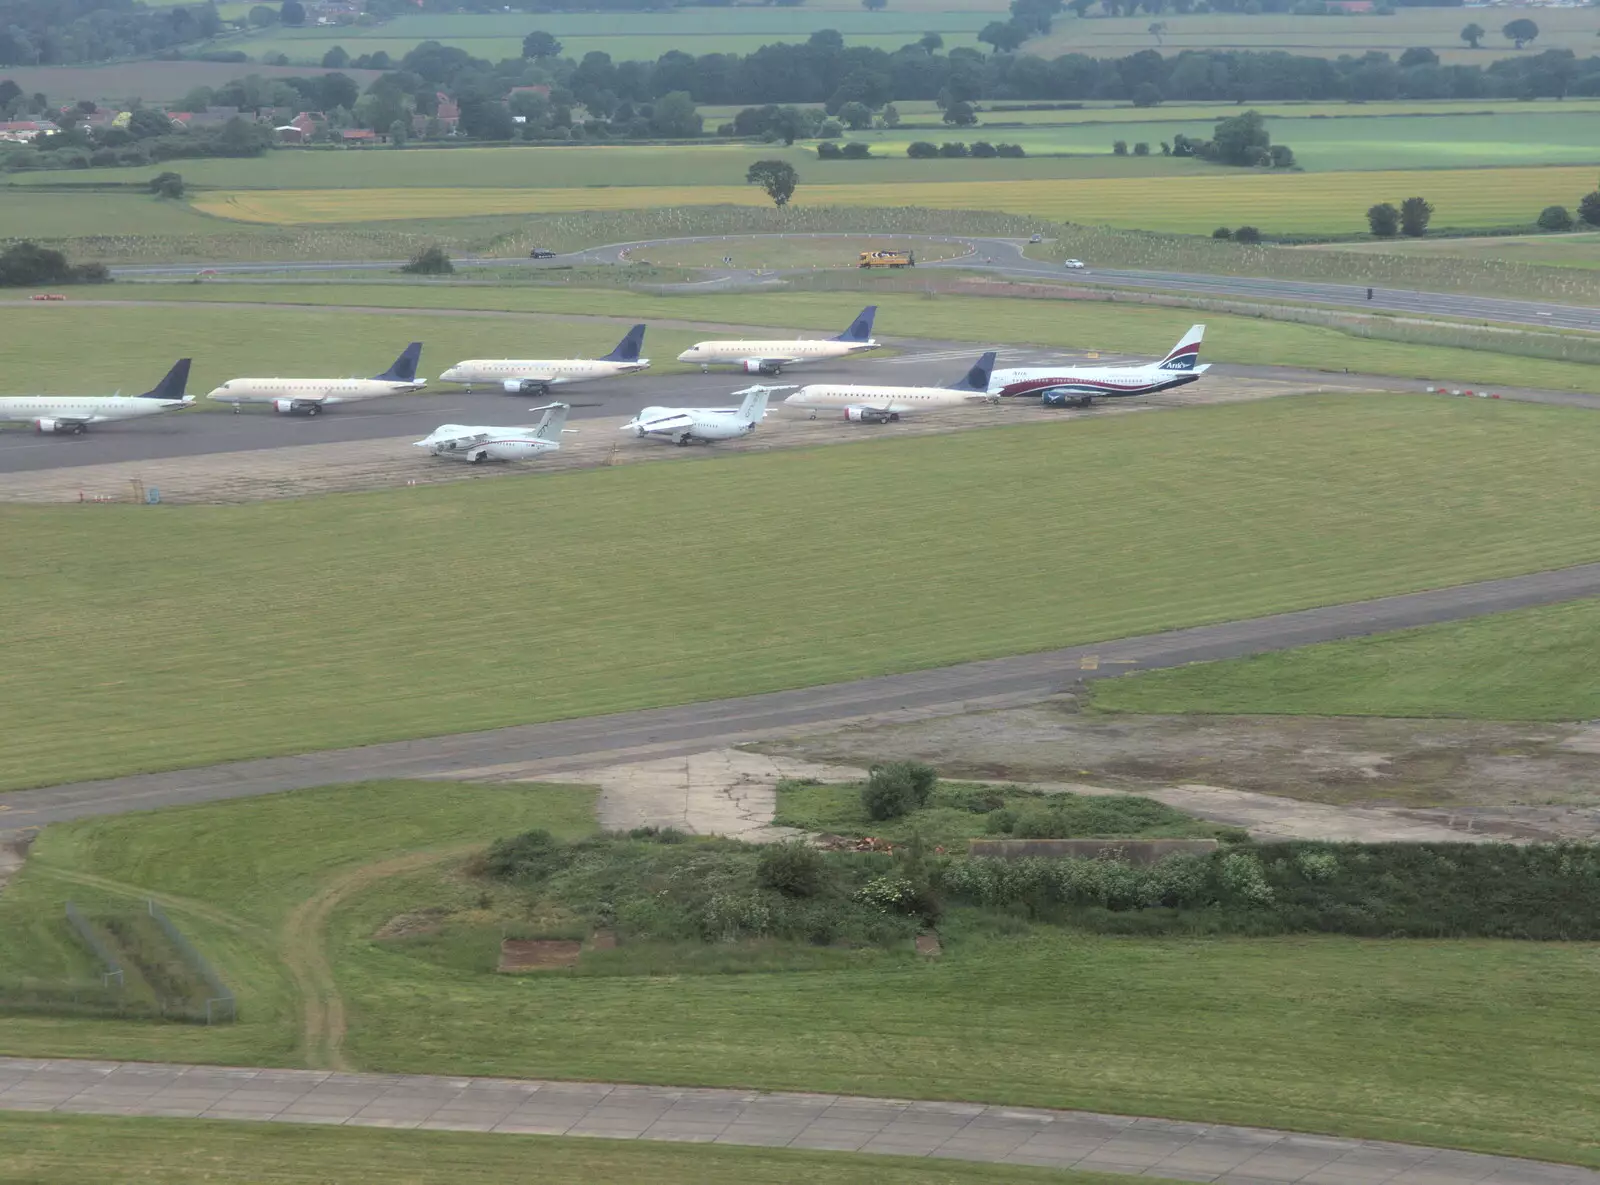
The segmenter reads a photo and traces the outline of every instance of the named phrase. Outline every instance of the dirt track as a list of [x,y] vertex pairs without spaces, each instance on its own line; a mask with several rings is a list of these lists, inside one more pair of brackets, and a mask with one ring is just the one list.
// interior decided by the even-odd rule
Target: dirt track
[[429,456],[414,447],[412,436],[82,466],[0,475],[0,503],[141,502],[143,489],[158,488],[163,502],[225,504],[499,477],[634,463],[704,457],[710,452],[761,451],[893,436],[921,435],[1008,424],[1149,413],[1162,408],[1254,400],[1321,389],[1314,383],[1248,379],[1219,380],[1129,404],[1080,410],[1046,409],[1035,404],[966,408],[885,425],[850,424],[837,419],[807,420],[774,413],[751,439],[708,447],[679,448],[665,442],[636,440],[617,431],[628,417],[585,419],[557,456],[527,464],[471,464]]

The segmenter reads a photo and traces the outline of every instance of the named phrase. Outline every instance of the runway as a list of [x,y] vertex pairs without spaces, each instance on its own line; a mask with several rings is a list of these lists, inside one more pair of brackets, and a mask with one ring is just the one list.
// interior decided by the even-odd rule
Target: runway
[[[1249,300],[1263,300],[1443,316],[1558,329],[1575,329],[1600,332],[1600,309],[1562,304],[1378,287],[1369,301],[1362,286],[1264,278],[1100,268],[1091,259],[1088,271],[1066,273],[1061,265],[1029,259],[1023,253],[1023,240],[887,232],[899,239],[971,243],[975,250],[970,256],[918,265],[922,267],[982,270],[1020,278],[1070,275],[1074,282]],[[473,258],[456,261],[464,265],[531,269],[620,262],[623,252],[668,243],[753,239],[761,236],[700,236],[614,244],[591,248],[539,262],[523,258]],[[228,264],[213,267],[219,275],[246,275],[287,271],[393,270],[403,261],[314,261]],[[197,269],[192,265],[140,265],[110,269],[115,278],[193,277]],[[759,278],[782,276],[782,271],[758,272],[738,270],[721,273],[723,283],[747,283]],[[785,237],[830,237],[822,235],[794,235]]]
[[0,830],[25,830],[64,820],[259,795],[300,788],[380,778],[433,778],[495,780],[544,778],[597,765],[682,755],[758,739],[805,733],[864,719],[896,720],[1031,703],[1101,675],[1235,657],[1600,595],[1600,563],[1479,583],[896,675],[697,704],[225,764],[203,768],[56,786],[0,795]]

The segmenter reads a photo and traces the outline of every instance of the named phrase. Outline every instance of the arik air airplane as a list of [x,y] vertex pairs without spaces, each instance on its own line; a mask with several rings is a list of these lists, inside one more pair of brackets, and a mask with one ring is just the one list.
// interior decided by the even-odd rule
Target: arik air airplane
[[32,423],[39,433],[82,434],[88,426],[157,414],[192,405],[195,397],[184,394],[192,360],[185,358],[179,360],[152,390],[137,396],[16,396],[0,397],[0,422]]
[[564,429],[570,405],[558,402],[530,409],[546,413],[536,425],[513,427],[470,426],[451,424],[441,426],[423,440],[415,442],[415,447],[428,449],[433,455],[477,463],[492,460],[508,461],[532,459],[560,449],[560,437]]
[[1160,362],[1131,366],[1016,368],[995,371],[990,380],[990,392],[1007,397],[1038,395],[1046,406],[1088,407],[1095,399],[1141,396],[1195,382],[1210,366],[1197,362],[1205,326],[1194,325]]
[[757,385],[732,393],[745,398],[737,409],[649,407],[640,411],[632,421],[622,427],[622,431],[631,431],[641,438],[653,436],[673,440],[680,446],[687,446],[697,441],[707,443],[740,438],[752,434],[764,416],[770,394],[788,388]]
[[547,395],[553,386],[630,374],[648,369],[651,360],[640,356],[646,325],[634,325],[610,353],[597,359],[532,360],[526,359],[475,359],[460,362],[441,373],[440,381],[462,384],[470,391],[472,385],[493,385],[501,387],[506,393],[538,397]]
[[877,348],[879,344],[870,336],[877,306],[869,306],[860,313],[843,333],[828,339],[801,339],[786,341],[754,340],[702,341],[678,355],[677,361],[701,365],[703,371],[714,365],[733,365],[750,374],[778,375],[784,367],[806,362],[837,359]]
[[368,379],[354,378],[295,379],[291,378],[240,378],[228,380],[208,394],[208,399],[235,404],[235,413],[241,404],[269,403],[277,413],[316,416],[328,406],[417,391],[426,386],[426,380],[416,377],[423,343],[411,342],[387,371]]
[[996,352],[990,351],[982,355],[961,380],[948,387],[922,387],[810,384],[784,399],[785,406],[809,410],[811,419],[817,419],[817,410],[841,410],[845,420],[872,423],[896,422],[904,415],[962,406],[978,401],[997,403],[999,397],[988,392]]

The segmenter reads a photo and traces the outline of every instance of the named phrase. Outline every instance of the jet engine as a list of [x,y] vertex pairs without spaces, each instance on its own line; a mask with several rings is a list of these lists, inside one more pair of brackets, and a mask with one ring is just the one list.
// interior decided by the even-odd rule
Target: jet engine
[[314,416],[320,413],[320,406],[314,402],[300,401],[289,398],[279,398],[272,401],[273,410],[279,414],[292,414],[303,413],[310,416]]
[[771,376],[777,376],[780,372],[780,364],[760,359],[745,359],[741,365],[744,373]]
[[549,383],[541,380],[527,379],[505,380],[502,385],[505,393],[513,395],[523,395],[543,397],[549,394]]
[[36,431],[40,433],[60,433],[81,434],[83,430],[83,425],[75,423],[65,423],[52,418],[40,418],[35,421]]
[[874,423],[899,422],[899,414],[871,409],[855,408],[847,408],[844,412],[844,420],[851,422]]

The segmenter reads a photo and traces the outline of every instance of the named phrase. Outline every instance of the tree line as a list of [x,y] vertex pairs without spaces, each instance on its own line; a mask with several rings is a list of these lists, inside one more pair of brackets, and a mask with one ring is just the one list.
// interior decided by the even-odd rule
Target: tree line
[[146,56],[215,36],[226,27],[211,0],[188,6],[154,8],[135,0],[0,0],[0,66],[73,64],[106,60],[115,57]]

